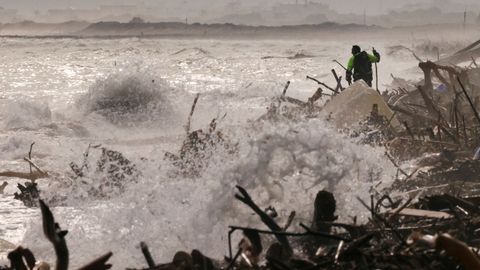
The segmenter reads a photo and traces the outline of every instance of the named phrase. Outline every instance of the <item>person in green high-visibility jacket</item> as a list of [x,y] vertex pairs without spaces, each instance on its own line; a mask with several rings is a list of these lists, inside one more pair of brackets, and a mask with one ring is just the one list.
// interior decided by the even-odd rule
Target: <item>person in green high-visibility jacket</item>
[[373,55],[361,50],[361,49],[357,44],[352,47],[352,56],[347,64],[346,79],[350,85],[352,81],[352,74],[354,81],[360,80],[364,80],[371,88],[372,85],[373,76],[372,67],[372,63],[376,63],[380,62],[380,54],[373,48]]

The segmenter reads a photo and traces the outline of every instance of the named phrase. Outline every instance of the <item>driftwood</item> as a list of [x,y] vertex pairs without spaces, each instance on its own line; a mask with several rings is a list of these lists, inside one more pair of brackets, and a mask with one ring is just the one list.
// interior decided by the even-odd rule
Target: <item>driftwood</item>
[[14,194],[14,199],[19,200],[23,202],[25,206],[30,207],[34,207],[38,206],[38,200],[40,197],[40,192],[38,188],[38,184],[34,182],[27,182],[23,184],[25,185],[19,184],[21,183],[17,184],[18,190],[19,188],[20,193],[16,192]]
[[[320,85],[324,86],[325,87],[329,90],[333,92],[334,94],[338,94],[338,91],[322,82],[310,76],[306,76],[306,78],[315,82]],[[338,85],[338,80],[337,83]]]
[[26,179],[32,181],[34,181],[38,179],[46,178],[49,176],[39,172],[28,173],[11,171],[3,171],[1,172],[0,173],[0,177],[4,177],[17,178]]
[[[24,156],[24,160],[29,163],[30,171],[29,173],[18,172],[14,171],[4,171],[0,172],[0,177],[4,177],[17,178],[26,179],[32,181],[43,178],[48,178],[49,174],[41,169],[40,167],[33,162],[31,157],[32,155],[32,150],[33,146],[35,143],[30,144],[30,149],[28,153],[28,158]],[[32,172],[32,167],[34,167],[36,171],[37,172]]]
[[40,199],[40,207],[42,214],[43,226],[43,230],[46,237],[53,245],[57,258],[55,270],[67,270],[69,262],[69,253],[67,245],[65,240],[65,236],[69,231],[62,231],[60,228],[58,223],[56,223],[52,213],[46,204]]
[[468,101],[476,119],[480,125],[480,116],[474,105],[463,84],[459,77],[457,77],[458,82],[460,85],[462,90]]
[[441,64],[458,64],[462,62],[477,58],[480,56],[480,50],[479,43],[480,45],[480,40],[473,43],[461,50],[450,56],[443,59],[441,59],[436,63]]
[[156,265],[152,257],[147,245],[143,242],[140,243],[141,250],[147,262],[149,268],[154,268]]
[[335,92],[343,91],[344,89],[341,83],[342,79],[342,76],[338,76],[335,70],[336,69],[332,69],[331,71],[337,83],[335,90]]
[[415,243],[424,244],[432,248],[442,251],[444,250],[447,254],[458,260],[467,270],[473,270],[480,269],[480,260],[478,256],[478,252],[475,252],[469,247],[464,243],[457,240],[448,234],[442,234],[433,236],[429,235],[422,235],[417,232],[410,235],[409,240],[412,244]]
[[[461,266],[465,269],[476,269],[480,267],[477,251],[470,248],[479,244],[478,228],[480,224],[480,198],[458,197],[462,190],[473,192],[480,187],[480,161],[460,155],[462,151],[471,155],[470,145],[477,147],[480,128],[472,116],[478,119],[474,94],[470,97],[466,91],[474,89],[460,69],[430,62],[420,63],[425,76],[425,85],[408,93],[403,86],[395,94],[401,98],[393,98],[385,94],[389,100],[396,100],[393,108],[401,121],[406,123],[406,130],[399,131],[394,139],[400,148],[411,148],[420,153],[439,153],[428,162],[423,159],[417,165],[433,167],[429,169],[404,169],[397,161],[399,156],[392,145],[388,144],[389,152],[387,156],[405,177],[399,179],[392,188],[411,196],[408,200],[393,198],[373,189],[369,201],[358,200],[370,213],[369,222],[358,224],[355,216],[351,224],[335,222],[336,203],[332,193],[320,191],[313,202],[314,208],[308,219],[312,221],[310,227],[300,222],[301,232],[288,232],[295,217],[295,212],[280,226],[273,209],[262,210],[242,187],[237,186],[239,193],[234,197],[248,206],[259,216],[268,229],[260,229],[229,225],[229,257],[222,261],[214,261],[195,249],[190,253],[178,251],[171,262],[164,264],[156,264],[146,244],[141,242],[140,247],[149,269],[175,270],[260,269],[285,270],[340,269],[455,269]],[[41,201],[45,235],[53,243],[57,256],[57,269],[66,269],[68,265],[68,250],[64,239],[65,231],[61,231],[48,207]],[[297,105],[298,112],[305,114],[313,103],[324,95],[320,87],[306,103],[287,96],[288,82],[280,96],[272,102],[276,110],[284,102]],[[10,256],[18,265],[18,269],[29,269],[33,261],[27,251],[18,250]],[[107,269],[112,266],[106,263],[112,254],[108,253],[81,269]],[[191,109],[187,125],[187,139],[201,139],[204,134],[198,131],[191,132],[189,126],[197,102],[198,94]],[[418,202],[413,203],[414,192],[438,192],[451,187],[452,192],[428,197],[421,196]],[[231,236],[234,231],[240,231],[244,234],[234,255],[232,251]],[[274,236],[277,241],[268,247],[261,241],[264,234]],[[31,168],[31,174],[43,172],[33,163],[30,155],[26,160]],[[378,115],[378,106],[367,120],[364,125],[372,123]],[[205,140],[190,144],[191,149],[211,143]],[[213,134],[216,128],[216,118],[210,124],[208,134]],[[432,80],[441,83],[442,88],[435,92]],[[379,144],[392,142],[385,138],[379,139]],[[467,100],[474,114],[471,116],[465,101]],[[334,93],[342,90],[337,76],[337,88]],[[462,86],[463,96],[454,90]],[[447,230],[451,235],[437,234]],[[394,117],[381,121],[390,122]],[[414,236],[419,230],[423,234]]]
[[[235,195],[235,198],[242,202],[248,206],[258,215],[259,215],[263,223],[273,231],[279,232],[283,229],[269,216],[257,206],[245,189],[239,186],[236,186],[240,193]],[[277,239],[282,245],[289,254],[294,253],[287,238],[284,235],[276,234],[275,235]]]
[[[460,265],[467,269],[479,269],[478,249],[473,249],[471,243],[479,236],[474,236],[474,228],[478,227],[479,211],[474,202],[480,200],[473,198],[465,199],[446,194],[439,196],[427,197],[414,204],[409,200],[400,207],[401,211],[394,208],[398,203],[385,194],[377,202],[372,195],[370,205],[359,200],[372,214],[372,219],[366,224],[358,225],[326,222],[332,227],[340,227],[346,229],[347,233],[337,232],[329,234],[314,231],[301,223],[306,232],[294,233],[283,230],[264,230],[230,225],[230,230],[242,230],[244,237],[239,245],[237,255],[226,258],[223,262],[210,259],[197,250],[193,250],[190,254],[182,251],[177,252],[170,263],[156,265],[146,245],[142,242],[140,246],[147,262],[149,270],[197,269],[208,270],[233,269],[265,269],[278,270],[297,269],[302,270],[319,269],[455,269]],[[45,236],[53,243],[57,256],[57,265],[55,269],[68,269],[68,250],[64,237],[67,231],[62,231],[44,202],[40,200]],[[301,249],[289,252],[280,239],[292,237],[304,243],[310,243],[309,239],[320,237],[335,240],[335,242],[320,242],[313,247],[316,252],[307,258]],[[29,250],[20,247],[8,254],[12,267],[3,269],[32,269],[35,264],[35,257]],[[265,224],[275,227],[276,222],[257,206],[243,188],[237,187],[241,194],[235,197],[249,206],[261,217]],[[79,269],[83,270],[105,270],[113,267],[107,262],[113,253],[107,253]],[[329,194],[323,191],[316,198],[322,209],[330,209],[326,212],[317,210],[315,215],[333,217],[328,201],[332,199]],[[271,245],[265,252],[260,234],[274,235],[279,241]],[[450,206],[443,215],[450,215],[448,220],[437,215],[436,209],[445,207],[446,202]],[[444,231],[448,229],[452,234],[431,234],[434,230]],[[401,217],[403,211],[411,211],[424,214],[408,215]],[[384,213],[379,213],[380,209],[385,207],[394,209]],[[267,264],[261,265],[263,255]],[[470,213],[458,210],[460,206]],[[458,236],[468,240],[467,242],[460,240]],[[469,222],[462,222],[467,218]],[[398,241],[391,241],[397,237]],[[386,200],[390,203],[385,206]],[[463,226],[458,226],[460,221]]]
[[192,105],[191,110],[188,117],[186,127],[185,125],[186,134],[188,135],[190,132],[191,124],[191,120],[197,103],[200,95],[198,92],[195,97]]
[[31,165],[29,166],[33,166],[37,171],[39,173],[42,175],[48,176],[48,174],[42,170],[41,170],[39,166],[38,166],[30,159],[25,157],[24,160],[28,162]]
[[32,269],[35,265],[36,260],[32,252],[28,249],[24,249],[23,247],[19,246],[14,250],[10,252],[9,252],[8,256],[7,256],[11,263],[10,269],[22,270]]
[[415,209],[406,208],[402,209],[395,209],[391,212],[396,213],[398,214],[396,215],[405,216],[415,216],[419,217],[432,218],[445,219],[452,218],[452,215],[448,214],[449,213],[434,211],[423,210]]
[[112,252],[109,252],[104,255],[96,259],[84,266],[83,266],[77,270],[106,270],[111,268],[113,266],[112,265],[107,263],[107,262],[113,254]]
[[[209,128],[191,131],[187,128],[187,133],[178,153],[178,154],[167,152],[164,155],[164,159],[172,162],[173,165],[179,170],[175,172],[187,176],[199,176],[208,163],[213,154],[213,150],[218,147],[224,147],[228,154],[232,154],[236,152],[236,146],[231,143],[222,132],[217,130],[217,123],[227,117],[225,113],[223,117],[218,116],[212,119],[208,127]],[[193,102],[187,123],[187,127],[190,127],[191,116],[192,118],[198,99],[198,94]],[[277,108],[273,104],[272,108]],[[288,83],[287,86],[284,90],[285,93]]]
[[[69,265],[69,251],[66,242],[65,235],[69,232],[61,229],[58,223],[56,223],[51,211],[44,201],[39,200],[39,203],[42,215],[43,232],[45,236],[52,244],[55,251],[57,260],[56,263],[55,270],[67,270]],[[19,247],[7,254],[11,264],[10,268],[2,268],[0,265],[0,269],[19,270],[25,270],[32,269],[41,265],[45,268],[35,268],[38,269],[48,269],[51,267],[44,262],[36,262],[35,257],[31,251],[22,247]],[[111,264],[107,264],[108,259],[112,256],[112,252],[106,254],[78,269],[81,270],[106,270],[111,268]]]
[[[30,144],[30,149],[28,153],[28,157],[30,161],[32,159],[31,154],[32,154],[33,146],[35,143],[36,142],[32,142],[31,146]],[[30,173],[32,173],[32,165],[30,164],[29,170],[30,168]]]

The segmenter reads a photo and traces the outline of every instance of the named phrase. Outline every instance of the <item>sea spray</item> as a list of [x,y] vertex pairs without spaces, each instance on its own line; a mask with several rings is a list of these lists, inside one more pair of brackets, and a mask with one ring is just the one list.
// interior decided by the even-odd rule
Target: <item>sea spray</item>
[[[285,219],[289,211],[296,210],[298,219],[308,224],[312,217],[314,196],[319,190],[327,189],[336,195],[340,220],[347,220],[353,215],[364,221],[369,212],[357,202],[356,197],[369,198],[372,186],[388,186],[393,179],[394,167],[382,158],[382,150],[359,144],[329,128],[325,122],[318,119],[295,123],[261,123],[257,126],[231,127],[224,131],[232,143],[238,144],[238,152],[232,155],[219,148],[201,176],[194,178],[184,177],[180,174],[173,178],[170,173],[173,168],[169,163],[157,157],[149,157],[145,164],[139,164],[139,168],[145,172],[136,183],[130,183],[123,194],[103,199],[86,198],[69,200],[67,207],[54,207],[54,212],[63,228],[71,230],[67,240],[71,250],[73,266],[83,264],[86,258],[93,258],[110,250],[114,252],[113,264],[128,267],[142,266],[143,260],[137,246],[142,239],[150,245],[155,258],[160,261],[169,261],[177,250],[200,249],[208,255],[219,258],[226,254],[226,236],[228,225],[263,226],[257,217],[245,206],[234,199],[235,185],[240,185],[246,188],[260,207],[275,206],[280,214],[280,219]],[[49,244],[42,239],[40,223],[32,223],[26,234],[25,245],[31,247],[38,256],[52,256]],[[65,193],[61,189],[56,192]]]
[[18,100],[4,100],[0,102],[0,125],[5,129],[28,129],[26,130],[36,129],[42,126],[50,124],[52,121],[52,113],[47,103],[20,99]]
[[149,123],[161,121],[167,119],[173,115],[173,109],[170,98],[174,90],[163,80],[147,70],[137,67],[116,70],[105,78],[99,79],[90,87],[87,93],[77,100],[78,107],[82,108],[87,114],[94,113],[101,115],[110,122],[122,126],[135,126],[145,122]]

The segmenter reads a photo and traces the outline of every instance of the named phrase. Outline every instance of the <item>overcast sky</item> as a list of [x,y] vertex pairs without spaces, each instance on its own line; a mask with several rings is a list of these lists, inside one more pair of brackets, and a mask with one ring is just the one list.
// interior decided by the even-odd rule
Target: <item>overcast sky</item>
[[[275,3],[295,3],[296,0],[0,0],[0,6],[7,8],[13,8],[21,10],[43,10],[53,8],[66,8],[70,7],[77,8],[93,8],[101,5],[124,4],[138,4],[142,3],[150,5],[171,5],[175,3],[174,5],[182,4],[184,9],[194,4],[197,8],[201,4],[203,9],[212,4],[227,3],[236,1],[245,3],[252,2],[258,5],[265,5],[266,7]],[[479,4],[480,0],[308,0],[308,1],[325,3],[329,5],[334,9],[342,13],[363,13],[365,8],[369,14],[377,14],[384,13],[392,9],[396,9],[404,6],[407,4],[428,4],[436,1],[440,4],[452,6],[452,8],[464,9]],[[298,0],[299,3],[303,3],[306,0]]]

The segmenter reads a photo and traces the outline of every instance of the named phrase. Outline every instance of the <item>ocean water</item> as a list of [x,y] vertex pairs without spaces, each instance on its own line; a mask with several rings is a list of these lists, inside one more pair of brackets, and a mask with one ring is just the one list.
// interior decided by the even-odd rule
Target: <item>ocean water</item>
[[[287,95],[305,100],[315,92],[317,86],[304,78],[309,75],[334,86],[331,68],[343,75],[343,71],[333,60],[347,63],[351,43],[311,40],[296,41],[276,40],[182,40],[129,38],[121,39],[62,39],[0,38],[0,170],[28,171],[28,165],[22,160],[34,141],[32,159],[53,177],[37,180],[47,203],[61,197],[52,210],[61,227],[69,230],[67,238],[73,266],[79,266],[109,251],[115,252],[111,262],[118,268],[146,266],[138,245],[141,240],[148,243],[157,262],[169,261],[177,250],[201,249],[208,256],[219,258],[226,254],[228,225],[263,227],[256,216],[234,198],[236,184],[245,187],[261,207],[274,206],[279,212],[279,222],[283,223],[292,209],[298,212],[294,223],[311,222],[315,193],[324,188],[334,193],[337,201],[337,213],[342,221],[350,221],[353,215],[364,221],[368,213],[356,200],[356,196],[368,199],[374,186],[379,190],[393,182],[395,168],[383,156],[384,149],[362,145],[336,131],[321,119],[306,119],[302,121],[285,123],[256,121],[281,91],[287,81],[291,82]],[[10,182],[0,200],[0,238],[30,248],[38,258],[54,263],[54,252],[42,233],[39,209],[25,207],[13,198],[17,183],[23,180],[0,179]],[[237,150],[233,154],[221,147],[209,149],[213,156],[204,166],[201,175],[183,176],[164,156],[166,151],[177,153],[185,136],[186,119],[196,92],[200,97],[192,121],[192,129],[207,128],[212,118],[221,118],[217,127]],[[75,179],[69,167],[70,162],[81,164],[89,144],[102,146],[120,152],[135,164],[141,173],[137,180],[126,180],[124,192],[120,192],[114,188],[104,188],[102,196],[89,195],[90,189],[99,185],[106,175],[91,169],[83,180]],[[390,75],[412,79],[420,75],[414,58],[405,54],[383,55],[379,70],[380,88],[385,89],[391,80]],[[100,150],[91,148],[87,162],[93,169],[100,155]],[[381,53],[389,46],[399,44],[386,40],[373,44]],[[294,57],[298,53],[309,57]]]

